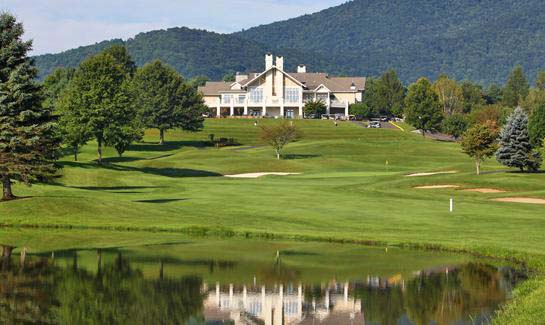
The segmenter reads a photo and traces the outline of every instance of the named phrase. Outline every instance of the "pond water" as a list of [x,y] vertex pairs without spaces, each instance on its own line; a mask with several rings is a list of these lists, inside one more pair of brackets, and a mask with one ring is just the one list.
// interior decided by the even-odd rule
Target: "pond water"
[[1,261],[0,284],[0,323],[93,324],[400,324],[486,324],[500,305],[510,297],[512,288],[523,276],[514,269],[491,260],[482,260],[455,254],[320,243],[299,243],[268,241],[208,240],[188,240],[174,244],[123,248],[44,251],[16,248]]

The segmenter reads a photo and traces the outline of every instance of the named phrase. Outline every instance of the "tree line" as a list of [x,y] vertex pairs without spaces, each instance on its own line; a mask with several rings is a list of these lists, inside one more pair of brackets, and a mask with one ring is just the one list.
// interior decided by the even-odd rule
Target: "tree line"
[[432,132],[442,132],[451,136],[456,140],[462,138],[461,144],[463,151],[475,159],[477,172],[480,173],[480,165],[483,160],[495,155],[497,161],[506,166],[531,171],[538,170],[542,162],[542,156],[545,145],[545,71],[540,71],[532,88],[521,66],[516,66],[511,72],[504,87],[493,84],[486,89],[470,81],[459,82],[443,74],[433,82],[426,78],[421,78],[407,87],[402,84],[394,70],[389,70],[379,77],[368,79],[364,96],[362,102],[351,105],[349,113],[365,118],[384,116],[404,117],[406,122],[420,131],[422,135]]
[[159,143],[164,144],[166,131],[175,128],[196,131],[203,127],[203,114],[206,110],[203,100],[196,87],[202,80],[186,80],[171,67],[157,60],[138,68],[124,46],[115,45],[85,59],[75,68],[59,68],[49,75],[42,84],[37,81],[38,72],[28,54],[32,47],[32,41],[22,41],[24,28],[10,13],[0,13],[0,178],[3,188],[3,200],[15,199],[11,187],[13,180],[28,184],[53,178],[59,166],[55,162],[63,152],[63,148],[70,148],[76,161],[80,147],[93,140],[97,143],[97,161],[100,165],[103,160],[102,147],[111,146],[121,156],[133,142],[141,140],[146,128],[155,128],[159,130]]

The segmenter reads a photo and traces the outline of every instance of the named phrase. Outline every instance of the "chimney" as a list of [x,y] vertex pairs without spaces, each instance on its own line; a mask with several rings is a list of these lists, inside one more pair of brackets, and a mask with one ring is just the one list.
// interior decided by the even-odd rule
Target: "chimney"
[[306,70],[306,66],[303,64],[299,64],[301,65],[298,65],[297,69],[297,73],[304,73],[308,72]]
[[276,59],[276,68],[280,70],[284,70],[284,63],[283,56],[277,56]]
[[354,82],[353,81],[350,88],[353,92],[354,91],[356,90],[356,86]]
[[239,74],[241,73],[237,72],[235,77],[235,81],[238,82],[240,82],[244,80],[248,79],[248,75],[244,74]]
[[265,57],[265,70],[267,70],[273,66],[273,55],[271,53],[267,53]]

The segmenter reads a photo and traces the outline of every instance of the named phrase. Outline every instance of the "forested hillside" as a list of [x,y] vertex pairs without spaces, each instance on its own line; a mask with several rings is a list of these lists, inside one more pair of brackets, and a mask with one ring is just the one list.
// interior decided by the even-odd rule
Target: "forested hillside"
[[[293,69],[297,63],[307,63],[311,71],[324,70],[334,74],[356,74],[368,76],[377,75],[393,67],[405,82],[424,76],[435,78],[443,72],[459,80],[468,79],[484,84],[495,82],[504,83],[509,71],[517,64],[521,64],[532,81],[537,70],[545,68],[545,2],[538,0],[509,1],[505,0],[451,0],[447,1],[411,0],[355,0],[314,14],[256,27],[230,35],[185,28],[175,28],[143,33],[125,42],[131,54],[139,65],[154,59],[160,59],[174,67],[186,77],[205,75],[212,79],[219,79],[229,72],[262,69],[264,52],[271,51],[286,56],[288,69]],[[124,41],[114,40],[55,54],[35,57],[42,77],[58,66],[74,66],[90,53],[96,53],[109,44]]]
[[[50,54],[35,57],[42,78],[51,72],[55,67],[66,66],[76,67],[88,55],[98,53],[106,47],[116,44],[125,44],[138,66],[155,59],[159,59],[175,68],[185,77],[191,77],[203,75],[213,79],[221,79],[225,74],[240,71],[258,71],[264,69],[264,54],[274,49],[257,42],[236,36],[186,28],[172,28],[165,30],[160,30],[139,34],[125,42],[117,39],[66,51],[58,54]],[[319,55],[307,55],[302,51],[286,49],[275,49],[275,54],[281,54],[285,56],[288,69],[295,69],[296,65],[304,62],[312,67],[329,68],[341,72],[349,72],[341,67],[333,66],[334,62],[325,59]]]
[[521,64],[533,79],[537,70],[545,67],[545,2],[540,0],[524,0],[520,1],[504,0],[450,0],[446,1],[414,0],[356,0],[317,13],[253,28],[236,34],[245,38],[267,43],[274,47],[287,47],[320,53],[331,53],[332,61],[341,55],[362,73],[369,75],[376,75],[389,68],[395,68],[404,81],[413,81],[420,76],[436,77],[441,73],[446,73],[458,79],[469,79],[482,83],[503,82],[514,65]]

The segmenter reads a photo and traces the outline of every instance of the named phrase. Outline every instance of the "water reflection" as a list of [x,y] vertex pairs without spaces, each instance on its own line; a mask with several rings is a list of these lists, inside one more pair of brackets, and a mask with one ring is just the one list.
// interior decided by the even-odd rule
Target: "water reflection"
[[419,271],[409,276],[396,275],[387,277],[355,274],[350,280],[342,281],[332,278],[324,278],[320,281],[308,282],[298,268],[285,265],[279,258],[267,265],[255,266],[256,274],[252,279],[243,276],[236,281],[210,281],[210,273],[219,276],[236,273],[240,265],[235,261],[180,260],[181,265],[189,269],[197,265],[200,271],[191,271],[194,275],[167,275],[166,270],[175,262],[151,260],[145,262],[137,256],[124,255],[119,251],[106,253],[97,250],[94,265],[80,262],[77,252],[49,254],[43,256],[29,255],[24,251],[18,256],[10,256],[11,249],[4,249],[1,263],[0,284],[0,323],[91,324],[360,324],[485,324],[498,306],[508,298],[519,274],[509,268],[500,268],[476,262]]

